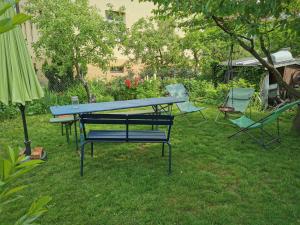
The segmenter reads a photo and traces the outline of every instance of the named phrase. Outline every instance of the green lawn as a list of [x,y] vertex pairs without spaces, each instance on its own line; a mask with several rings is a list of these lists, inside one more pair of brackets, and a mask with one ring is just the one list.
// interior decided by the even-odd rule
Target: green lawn
[[[0,217],[1,225],[12,224],[29,205],[32,200],[40,195],[50,195],[53,199],[49,206],[49,210],[40,221],[42,225],[67,224],[74,225],[123,224],[244,224],[273,225],[300,224],[300,150],[299,137],[290,131],[292,117],[295,113],[288,113],[281,119],[283,140],[282,144],[265,151],[244,136],[229,141],[226,137],[236,131],[233,127],[212,122],[217,113],[215,107],[210,107],[206,114],[209,118],[208,122],[200,125],[201,117],[196,113],[185,117],[177,117],[172,132],[171,141],[173,145],[173,175],[167,176],[167,157],[161,158],[161,144],[96,144],[94,159],[86,153],[84,178],[79,176],[79,159],[74,143],[68,145],[61,135],[59,126],[47,123],[51,115],[28,116],[29,132],[34,145],[44,147],[48,154],[48,161],[25,177],[18,180],[18,184],[25,183],[31,185],[24,193],[25,198],[6,209]],[[4,121],[0,123],[0,146],[7,145],[14,147],[22,146],[22,127],[20,119]],[[254,113],[254,117],[260,118],[262,113]],[[269,128],[275,131],[275,126]]]

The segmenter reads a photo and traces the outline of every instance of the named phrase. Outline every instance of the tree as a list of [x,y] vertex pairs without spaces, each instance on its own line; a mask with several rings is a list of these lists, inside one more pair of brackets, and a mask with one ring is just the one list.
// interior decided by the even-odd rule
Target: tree
[[[300,19],[299,15],[300,11],[300,7],[299,0],[283,0],[279,1],[269,0],[260,1],[254,0],[244,1],[234,0],[197,0],[183,1],[161,0],[143,0],[146,1],[151,1],[158,5],[158,13],[165,17],[175,17],[181,21],[186,28],[200,29],[209,26],[216,26],[228,35],[231,39],[256,58],[270,73],[274,74],[279,85],[285,89],[288,93],[300,99],[300,92],[291,87],[283,81],[281,74],[275,67],[272,59],[271,52],[279,49],[274,49],[272,44],[274,40],[274,33],[279,32],[283,34],[286,40],[299,40]],[[276,48],[281,47],[287,46],[276,46]]]
[[155,72],[152,73],[160,73],[162,70],[178,66],[186,60],[181,51],[179,44],[180,37],[176,34],[175,29],[175,25],[172,20],[166,21],[154,20],[154,18],[147,18],[149,19],[142,18],[135,23],[130,30],[128,36],[124,42],[124,53],[129,57],[131,61],[138,62],[142,63],[148,68]]
[[[7,17],[0,19],[0,34],[3,33],[4,33],[12,29],[17,25],[19,25],[23,23],[29,19],[30,17],[27,15],[23,13],[17,13],[19,14],[12,16],[14,17]],[[20,2],[20,0],[16,0],[18,1],[9,1],[0,6],[0,17],[3,16],[6,11]]]
[[63,75],[68,68],[74,68],[76,74],[76,78],[80,80],[86,91],[88,101],[90,101],[90,91],[85,76],[86,75],[82,69],[89,64],[98,65],[101,69],[106,70],[110,62],[114,57],[114,49],[119,44],[126,29],[124,23],[117,21],[106,21],[100,14],[99,10],[88,5],[88,0],[76,0],[72,1],[68,0],[28,0],[27,8],[27,12],[33,16],[33,22],[37,25],[39,33],[39,39],[34,45],[35,53],[39,56],[50,58],[60,70]]
[[205,73],[211,69],[213,63],[218,63],[228,59],[228,55],[227,53],[229,48],[231,44],[230,39],[224,35],[224,33],[214,27],[206,28],[207,29],[197,30],[185,29],[185,35],[181,40],[181,44],[182,48],[186,51],[186,50],[190,52],[192,57],[192,66],[196,74],[200,72]]

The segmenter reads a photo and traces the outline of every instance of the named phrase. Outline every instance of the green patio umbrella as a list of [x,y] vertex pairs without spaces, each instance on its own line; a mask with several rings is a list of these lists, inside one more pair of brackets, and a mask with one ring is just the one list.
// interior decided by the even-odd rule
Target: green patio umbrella
[[[0,35],[0,102],[7,104],[17,104],[21,112],[24,130],[25,144],[25,154],[30,156],[31,152],[30,142],[28,136],[25,114],[25,106],[27,102],[43,97],[43,91],[36,76],[32,61],[20,26],[18,26],[11,31],[1,34]],[[12,17],[16,12],[12,7],[0,18]],[[0,0],[0,7],[4,4],[5,0]]]

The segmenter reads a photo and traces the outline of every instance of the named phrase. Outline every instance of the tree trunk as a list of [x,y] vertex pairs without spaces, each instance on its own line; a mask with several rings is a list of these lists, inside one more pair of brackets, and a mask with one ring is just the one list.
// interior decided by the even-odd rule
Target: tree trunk
[[294,119],[293,124],[293,128],[299,135],[300,133],[300,106],[299,104],[296,116]]
[[89,104],[91,101],[91,97],[89,88],[88,83],[84,78],[84,77],[81,71],[80,72],[80,67],[78,63],[75,63],[75,67],[77,75],[77,76],[81,82],[85,90],[87,95],[87,100]]
[[194,73],[198,75],[199,69],[199,67],[200,61],[196,50],[194,50],[193,53],[195,63],[194,68]]
[[85,90],[87,95],[87,100],[89,104],[91,101],[91,97],[89,88],[88,83],[83,77],[80,77],[80,79]]

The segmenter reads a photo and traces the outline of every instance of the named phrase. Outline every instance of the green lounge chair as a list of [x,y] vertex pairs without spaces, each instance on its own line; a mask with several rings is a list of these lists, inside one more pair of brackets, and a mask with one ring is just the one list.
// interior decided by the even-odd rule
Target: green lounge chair
[[[227,113],[240,113],[245,114],[246,111],[250,103],[252,97],[255,91],[253,88],[231,88],[223,104],[219,108],[219,112],[215,120],[216,123],[220,114],[220,113],[224,113],[225,118],[227,118]],[[225,110],[228,109],[230,110]]]
[[202,112],[202,110],[206,109],[206,107],[197,107],[192,103],[189,100],[189,96],[187,91],[183,84],[170,84],[172,85],[167,85],[166,88],[167,92],[171,95],[169,96],[176,97],[185,98],[186,100],[185,102],[181,103],[176,103],[176,104],[182,115],[189,113],[196,112],[200,112],[200,113],[205,120],[206,120],[206,118]]
[[[231,120],[230,121],[238,127],[241,129],[227,138],[230,138],[234,137],[237,135],[243,132],[247,134],[263,147],[265,148],[270,144],[274,142],[276,142],[280,143],[279,122],[279,118],[283,112],[287,111],[293,107],[298,104],[300,105],[300,101],[296,101],[296,102],[289,103],[275,110],[271,113],[265,117],[257,121],[253,121],[253,120],[245,116],[243,116],[237,119]],[[273,135],[266,131],[265,127],[275,121],[277,122],[277,131],[276,135]],[[258,138],[248,132],[251,130],[255,130],[253,129],[259,129],[260,131],[260,135]],[[267,142],[266,141],[266,137],[268,137],[272,139]]]

